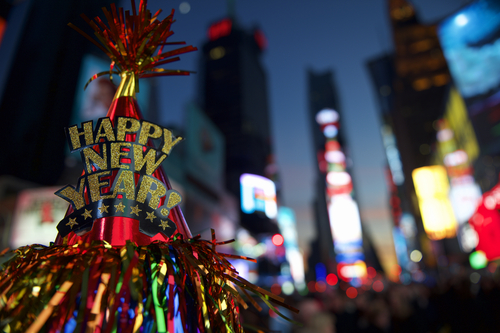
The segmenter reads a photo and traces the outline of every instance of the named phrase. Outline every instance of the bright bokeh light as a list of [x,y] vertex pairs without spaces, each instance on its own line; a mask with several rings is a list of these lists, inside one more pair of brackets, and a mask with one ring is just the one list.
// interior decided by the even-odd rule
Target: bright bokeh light
[[336,186],[343,186],[347,185],[352,182],[351,181],[351,177],[348,172],[340,171],[332,171],[328,173],[326,178],[328,183],[331,185]]
[[325,160],[330,163],[337,163],[339,164],[345,162],[345,157],[344,153],[338,150],[334,150],[336,151],[327,151],[325,154]]
[[289,281],[285,281],[282,285],[281,287],[282,291],[285,295],[291,295],[294,291],[295,288],[294,287],[293,283]]
[[275,234],[272,238],[272,242],[275,246],[279,246],[283,245],[284,241],[284,239],[282,235],[280,234]]
[[339,116],[338,112],[332,109],[323,109],[317,113],[316,118],[317,123],[321,125],[331,124],[337,122],[339,118]]
[[328,274],[326,278],[326,282],[330,285],[334,286],[335,285],[338,283],[338,278],[335,274],[331,273],[329,274]]
[[353,299],[357,297],[358,293],[357,289],[353,287],[349,287],[346,291],[346,295],[350,298]]
[[410,255],[410,259],[414,262],[417,263],[421,261],[423,257],[422,253],[418,250],[416,250],[416,249],[412,251]]
[[375,292],[379,292],[383,291],[384,287],[384,285],[382,281],[378,280],[377,280],[373,283],[372,287]]
[[472,268],[475,269],[481,269],[487,266],[488,262],[487,258],[484,252],[480,251],[476,251],[472,253],[471,253],[469,257],[469,261]]
[[328,125],[324,127],[323,132],[324,136],[331,139],[336,137],[338,133],[338,130],[336,126],[334,125]]
[[466,15],[464,14],[460,14],[458,15],[457,15],[454,21],[455,21],[455,25],[456,24],[459,26],[465,26],[469,21]]

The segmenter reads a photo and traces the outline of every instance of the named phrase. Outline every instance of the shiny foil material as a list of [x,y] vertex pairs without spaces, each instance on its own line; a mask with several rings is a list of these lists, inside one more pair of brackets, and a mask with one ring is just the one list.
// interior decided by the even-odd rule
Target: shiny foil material
[[279,311],[272,303],[296,311],[285,303],[282,298],[256,286],[241,277],[226,258],[251,259],[217,252],[217,246],[228,242],[217,242],[212,231],[212,240],[203,240],[198,237],[186,239],[179,233],[166,242],[154,242],[146,246],[138,246],[128,241],[123,247],[114,247],[104,241],[96,241],[91,244],[79,242],[72,245],[55,245],[48,247],[36,245],[22,247],[6,255],[12,256],[4,265],[0,281],[0,330],[7,332],[103,332],[244,332],[240,322],[238,304],[247,309],[249,303],[260,309],[250,293],[259,298],[281,316]]

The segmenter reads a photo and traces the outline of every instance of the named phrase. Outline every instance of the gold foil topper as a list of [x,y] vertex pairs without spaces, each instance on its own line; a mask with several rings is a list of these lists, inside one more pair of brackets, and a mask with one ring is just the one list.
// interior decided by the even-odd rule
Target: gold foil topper
[[[85,174],[79,179],[77,188],[68,185],[56,192],[56,195],[69,202],[73,208],[73,212],[62,220],[58,225],[59,232],[64,238],[70,231],[79,232],[91,228],[95,219],[112,216],[129,217],[140,221],[139,230],[150,236],[155,236],[159,231],[171,237],[175,229],[175,224],[168,219],[171,209],[181,203],[182,199],[177,191],[170,189],[153,175],[174,147],[182,138],[173,136],[170,130],[149,122],[128,117],[117,117],[114,127],[109,117],[99,119],[95,127],[92,121],[82,123],[80,127],[75,125],[65,129],[71,152],[80,151],[85,167]],[[122,96],[134,96],[133,75],[123,77]],[[125,141],[128,134],[135,137],[135,141]],[[151,146],[155,140],[160,142],[158,148]],[[160,205],[163,199],[164,204]]]

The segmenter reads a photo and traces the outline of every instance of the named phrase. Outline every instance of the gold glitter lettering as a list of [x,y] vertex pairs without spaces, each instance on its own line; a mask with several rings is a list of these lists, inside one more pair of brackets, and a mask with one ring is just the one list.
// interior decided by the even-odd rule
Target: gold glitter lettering
[[102,157],[92,148],[84,148],[82,153],[83,157],[86,167],[87,174],[91,174],[93,171],[91,166],[95,166],[98,170],[105,170],[108,168],[107,159],[107,149],[106,145],[101,145],[102,149]]
[[[132,171],[124,170],[120,170],[117,175],[115,179],[113,187],[114,189],[113,194],[113,198],[116,198],[118,193],[124,193],[126,198],[130,200],[135,200],[135,189],[134,174]],[[122,186],[123,183],[123,188]]]
[[171,132],[170,130],[164,128],[163,130],[164,138],[162,150],[162,152],[168,155],[174,146],[184,139],[181,137],[175,138]]
[[133,134],[131,133],[136,133],[140,128],[140,124],[139,120],[132,118],[125,118],[122,117],[118,118],[117,132],[116,139],[118,141],[125,141],[125,135],[128,133]]
[[128,165],[121,164],[122,160],[121,162],[122,157],[128,157],[130,153],[130,151],[122,151],[121,149],[125,147],[131,147],[132,145],[131,143],[125,142],[114,142],[112,143],[111,144],[111,168],[114,169],[116,168],[129,169]]
[[169,209],[173,207],[178,205],[181,201],[182,199],[179,193],[174,191],[172,191],[169,195],[167,206]]
[[[95,143],[98,143],[101,138],[105,138],[108,141],[115,141],[115,137],[112,125],[110,118],[101,118],[98,123],[98,128],[96,132]],[[103,132],[104,129],[104,134]]]
[[[160,198],[166,194],[166,189],[165,185],[154,177],[147,176],[143,176],[137,196],[137,202],[144,203],[149,194],[151,195],[148,204],[151,208],[156,209],[160,201]],[[155,189],[151,188],[153,184],[157,185]]]
[[92,202],[96,202],[100,200],[111,198],[113,197],[113,194],[109,195],[102,195],[101,188],[104,187],[109,186],[109,180],[101,181],[101,177],[109,176],[111,173],[111,171],[103,171],[101,172],[92,174],[88,176],[89,190]]
[[[162,130],[160,126],[154,124],[146,121],[143,121],[141,131],[140,131],[138,143],[142,145],[146,145],[147,143],[148,138],[157,139],[155,138],[160,138],[162,134]],[[153,133],[151,133],[151,128],[153,128]]]
[[155,162],[156,153],[156,149],[150,149],[144,157],[143,147],[139,145],[134,145],[134,166],[135,172],[139,172],[146,164],[146,174],[151,175],[161,164],[167,155],[163,155]]
[[86,178],[82,177],[76,190],[73,186],[69,185],[58,191],[54,194],[65,200],[72,204],[75,209],[78,210],[85,206],[84,191],[85,179]]
[[71,147],[71,151],[78,149],[82,147],[81,139],[80,136],[84,135],[85,139],[85,146],[90,145],[94,143],[93,134],[93,121],[83,122],[83,130],[79,131],[77,124],[68,128],[68,134],[70,138]]

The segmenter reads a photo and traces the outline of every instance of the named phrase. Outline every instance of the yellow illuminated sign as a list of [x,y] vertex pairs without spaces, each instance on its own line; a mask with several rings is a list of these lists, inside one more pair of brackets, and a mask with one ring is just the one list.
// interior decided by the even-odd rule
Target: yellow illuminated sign
[[436,240],[454,237],[456,233],[457,222],[450,202],[448,198],[449,185],[446,170],[443,166],[428,166],[413,170],[412,175],[415,188],[418,199],[419,207],[425,231],[430,239]]

